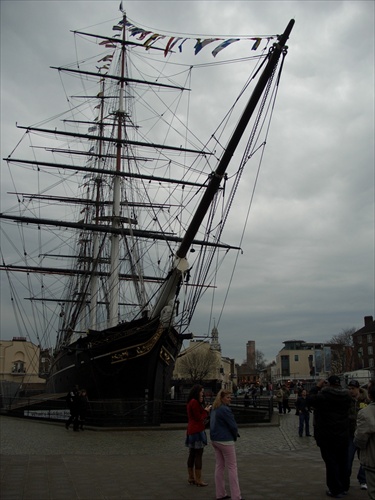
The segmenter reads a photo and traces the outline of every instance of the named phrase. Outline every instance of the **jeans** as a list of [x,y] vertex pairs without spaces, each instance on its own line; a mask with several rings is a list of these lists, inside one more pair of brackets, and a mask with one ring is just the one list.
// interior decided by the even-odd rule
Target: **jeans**
[[306,436],[310,435],[309,424],[309,420],[310,416],[309,412],[305,413],[304,412],[300,412],[299,415],[299,436],[301,436],[303,435],[303,431],[304,425],[305,423],[305,432]]
[[288,399],[284,399],[283,402],[283,409],[284,415],[288,409],[288,414],[291,410],[289,404],[289,403]]
[[[353,462],[357,449],[354,445],[353,440],[351,437],[349,444],[348,453],[348,477],[350,478],[352,472],[352,468]],[[360,484],[366,483],[366,474],[364,469],[362,465],[360,465],[357,475],[357,478]]]
[[216,498],[221,498],[227,495],[225,487],[225,467],[228,471],[228,475],[230,491],[232,500],[241,500],[241,495],[238,478],[236,453],[234,444],[229,445],[218,442],[212,441],[212,445],[215,452],[215,480]]

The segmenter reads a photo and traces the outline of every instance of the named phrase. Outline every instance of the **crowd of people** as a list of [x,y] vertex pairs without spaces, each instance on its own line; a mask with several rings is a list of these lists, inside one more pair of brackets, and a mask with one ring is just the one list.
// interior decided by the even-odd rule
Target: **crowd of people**
[[325,463],[326,471],[327,496],[334,498],[343,498],[347,495],[350,485],[354,456],[358,454],[360,461],[360,466],[356,476],[361,489],[367,490],[370,499],[375,499],[375,380],[371,380],[368,385],[368,391],[360,386],[359,382],[355,380],[350,381],[347,389],[343,388],[339,376],[333,375],[326,380],[319,380],[309,393],[307,399],[308,410],[313,412],[314,436],[322,457]]
[[[326,380],[322,379],[308,392],[301,385],[297,391],[297,398],[295,402],[296,414],[299,418],[298,432],[300,437],[306,436],[311,437],[310,431],[311,427],[310,422],[312,418],[313,435],[320,450],[326,469],[327,496],[334,498],[344,498],[349,491],[354,458],[358,456],[360,460],[360,465],[356,475],[359,486],[362,490],[367,490],[370,500],[375,498],[375,380],[371,380],[368,385],[368,391],[355,380],[350,381],[346,389],[341,386],[340,377],[333,375]],[[276,394],[276,398],[280,414],[285,414],[288,407],[284,402],[290,396],[286,392],[286,388],[282,385]]]
[[[301,385],[296,388],[295,413],[298,417],[298,433],[300,437],[314,437],[319,448],[326,470],[326,496],[334,498],[344,498],[349,491],[354,459],[357,453],[361,462],[356,477],[360,488],[367,491],[369,498],[375,500],[375,380],[371,380],[368,385],[368,391],[355,380],[350,381],[347,389],[342,388],[339,376],[333,375],[326,380],[320,380],[308,391]],[[238,477],[235,444],[239,435],[234,416],[229,406],[231,402],[231,392],[226,390],[219,391],[212,406],[204,404],[204,387],[195,384],[190,393],[187,406],[188,420],[186,444],[189,448],[188,464],[188,484],[202,486],[208,485],[202,479],[202,462],[203,450],[207,443],[206,428],[209,421],[211,443],[215,453],[215,480],[216,498],[220,500],[225,499],[242,500]],[[292,410],[289,404],[290,390],[284,383],[275,393],[279,414],[284,415]],[[250,406],[250,397],[254,398],[249,390],[244,398],[245,407]],[[230,495],[228,495],[225,484],[225,469],[228,475]]]
[[[375,378],[368,383],[367,390],[354,379],[349,382],[347,388],[342,388],[339,376],[333,375],[326,380],[321,379],[308,391],[301,385],[296,388],[295,413],[298,417],[298,433],[300,437],[314,437],[325,465],[326,473],[327,497],[344,498],[348,493],[350,487],[354,458],[358,455],[360,463],[356,476],[360,489],[366,490],[370,499],[375,500]],[[230,407],[232,395],[230,391],[222,389],[218,392],[212,405],[205,403],[204,388],[200,385],[194,385],[190,391],[187,402],[187,413],[188,421],[185,444],[189,451],[187,461],[188,483],[202,488],[209,484],[202,479],[203,452],[208,443],[206,429],[208,429],[215,456],[215,486],[217,499],[244,500],[241,494],[238,476],[235,445],[239,436],[237,423]],[[86,391],[75,386],[65,397],[71,414],[65,425],[67,430],[73,424],[73,431],[83,430],[88,406],[88,399]],[[277,388],[275,395],[279,414],[284,415],[292,410],[289,404],[290,394],[289,388],[285,384]],[[250,392],[244,400],[245,406],[249,406],[251,397],[256,408],[256,394]],[[225,483],[225,472],[227,472],[230,495],[228,494]]]

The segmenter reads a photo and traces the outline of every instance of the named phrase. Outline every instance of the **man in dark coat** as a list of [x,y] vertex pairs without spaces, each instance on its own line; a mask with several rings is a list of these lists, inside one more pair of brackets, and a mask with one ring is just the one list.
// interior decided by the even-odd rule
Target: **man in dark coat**
[[77,385],[72,388],[72,390],[66,395],[66,400],[68,407],[70,411],[70,416],[68,420],[65,425],[66,429],[68,430],[71,423],[73,422],[73,430],[79,432],[79,390]]
[[321,454],[326,466],[326,482],[328,487],[327,496],[335,498],[343,498],[349,487],[349,481],[347,463],[349,440],[349,412],[351,404],[351,397],[348,390],[342,388],[340,384],[340,378],[334,375],[329,377],[327,381],[323,380],[319,380],[315,387],[311,389],[308,399],[309,404],[314,408],[314,435],[317,444],[320,448]]

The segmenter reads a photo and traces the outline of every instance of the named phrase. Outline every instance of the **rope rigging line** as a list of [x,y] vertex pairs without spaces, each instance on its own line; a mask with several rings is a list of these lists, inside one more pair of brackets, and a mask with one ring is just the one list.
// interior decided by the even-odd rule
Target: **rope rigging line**
[[[250,199],[243,229],[240,239],[240,245],[241,247],[244,238],[245,232],[250,214],[250,211],[253,205],[255,191],[258,181],[264,153],[265,148],[263,147],[261,151],[261,156],[259,160],[254,184]],[[279,72],[276,81],[275,90],[273,94],[272,102],[270,103],[271,109],[270,115],[267,126],[266,130],[265,139],[263,143],[265,146],[270,129],[272,118],[274,112],[276,99],[278,93],[279,85],[281,74],[285,53],[283,53],[282,63],[280,65]],[[219,314],[219,318],[217,324],[218,326],[224,311],[229,294],[229,290],[234,277],[234,272],[238,261],[239,255],[237,254],[230,278],[221,310]],[[275,66],[271,79],[273,80],[275,73],[277,68]],[[267,95],[270,90],[270,84],[267,87]],[[264,98],[262,104],[262,109],[264,108],[265,102]],[[244,155],[245,164],[248,160]]]
[[[63,132],[56,130],[27,130],[13,150],[12,155],[27,135],[31,145],[33,161],[13,159],[13,165],[20,164],[23,170],[32,167],[37,185],[37,196],[27,193],[17,194],[15,175],[9,172],[18,198],[17,213],[30,218],[14,217],[21,245],[13,247],[20,262],[35,269],[26,273],[26,284],[31,295],[31,314],[22,306],[10,280],[14,264],[8,266],[7,274],[10,285],[12,306],[19,331],[24,329],[29,336],[32,328],[40,345],[46,335],[56,335],[54,322],[58,322],[57,347],[71,340],[84,333],[83,318],[102,326],[109,316],[126,320],[135,306],[143,307],[136,318],[149,307],[157,294],[162,268],[171,264],[176,243],[168,240],[183,238],[183,232],[188,228],[199,198],[212,176],[223,178],[190,244],[192,250],[195,241],[199,241],[199,253],[190,257],[191,267],[182,273],[180,285],[182,306],[176,322],[180,330],[188,328],[201,297],[209,290],[213,289],[208,327],[211,328],[219,269],[230,249],[221,240],[246,163],[260,149],[260,158],[240,240],[242,244],[250,215],[266,142],[258,143],[260,131],[265,127],[267,139],[277,93],[276,89],[267,127],[265,121],[268,115],[266,104],[275,76],[275,67],[265,90],[240,163],[231,176],[215,174],[211,165],[220,160],[226,149],[225,135],[236,119],[237,106],[267,61],[270,54],[184,66],[175,62],[174,74],[161,77],[165,66],[171,62],[169,53],[151,78],[159,84],[158,91],[151,85],[140,86],[137,78],[129,81],[133,67],[126,61],[126,78],[121,74],[121,82],[108,83],[104,97],[104,82],[98,95],[89,96],[90,84],[102,72],[76,75],[83,90],[83,95],[69,97],[64,68],[57,68],[67,104],[68,111],[38,123],[44,124],[70,113],[73,120],[63,120]],[[229,95],[234,100],[209,138],[205,135],[200,136],[200,126],[190,131],[193,113],[190,88],[205,76],[204,71],[197,74],[197,69],[243,62],[254,59],[255,66],[237,95]],[[162,136],[154,154],[146,154],[142,142],[132,141],[134,128],[141,138],[147,142],[146,128]],[[96,201],[89,186],[98,178],[109,187],[108,197],[102,202]],[[121,246],[115,254],[109,254],[106,241],[112,223],[112,234],[119,234]],[[161,147],[178,138],[187,150],[189,143],[198,150],[179,151],[176,146],[169,157]],[[64,269],[49,267],[52,249],[61,249],[52,258],[72,260],[73,265]],[[239,256],[237,252],[221,311],[215,325],[219,325],[225,307]],[[92,123],[95,134],[79,134],[80,127],[87,125],[85,120],[89,113],[96,117]],[[43,131],[60,149],[52,149],[37,145]],[[115,283],[107,279],[108,261],[119,272],[119,281]],[[109,312],[109,287],[117,292],[112,304],[119,305],[117,315]],[[61,227],[46,234],[38,224],[50,225],[54,215]],[[26,242],[27,232],[18,221],[38,230],[32,234],[30,251]],[[76,66],[83,69],[83,64],[98,57],[78,61],[78,45],[75,37]],[[139,121],[131,108],[132,102],[143,105]],[[111,146],[118,148],[116,172],[110,168],[114,157]],[[43,218],[48,194],[50,198],[51,218]],[[48,151],[55,164],[36,160]],[[103,238],[93,241],[87,231],[98,233],[103,229]],[[180,79],[184,86],[171,91],[168,85]],[[81,196],[74,205],[74,195],[68,196],[77,185]],[[146,103],[145,95],[150,89],[157,102]],[[77,252],[73,252],[73,229],[78,232]],[[55,162],[69,152],[71,164]],[[149,66],[143,66],[137,75],[149,76]],[[121,114],[117,139],[112,127]],[[120,104],[117,108],[112,99],[119,88]],[[203,118],[217,123],[214,110],[210,110],[210,115]],[[50,304],[56,300],[62,314],[58,315]],[[132,279],[145,295],[132,291]],[[76,151],[70,137],[78,134]],[[143,264],[143,258],[149,249],[151,258]],[[82,104],[74,105],[78,97],[86,98]],[[174,307],[180,303],[177,292],[174,297]],[[138,206],[135,199],[137,190],[141,193]],[[279,85],[284,58],[276,81]],[[115,173],[115,181],[112,186],[108,178]],[[78,214],[84,200],[87,192],[87,200],[83,210]],[[180,108],[184,111],[186,122],[180,118]],[[94,139],[101,143],[96,149],[92,147]],[[145,163],[144,175],[141,179],[141,163]],[[83,148],[83,138],[87,141],[89,151]],[[197,112],[203,114],[207,109],[202,105]],[[65,284],[66,274],[75,275]],[[116,63],[111,61],[108,71],[113,70]],[[212,89],[217,85],[223,84],[213,79]],[[117,208],[110,213],[110,206],[111,201]],[[91,304],[97,304],[90,317]],[[71,125],[76,134],[67,133]],[[57,133],[69,137],[60,140]],[[57,211],[61,204],[67,211]],[[159,242],[157,232],[164,233]],[[164,97],[164,107],[158,109]],[[12,160],[8,158],[9,171]],[[125,178],[125,168],[130,174]]]

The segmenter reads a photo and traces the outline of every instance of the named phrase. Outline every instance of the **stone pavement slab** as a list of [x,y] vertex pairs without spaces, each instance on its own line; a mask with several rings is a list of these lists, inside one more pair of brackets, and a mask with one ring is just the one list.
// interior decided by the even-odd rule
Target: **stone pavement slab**
[[[210,485],[204,488],[188,485],[186,468],[187,450],[184,446],[185,429],[181,428],[114,430],[87,430],[78,433],[65,430],[63,423],[49,423],[2,416],[0,420],[1,481],[0,500],[7,500],[204,500],[215,500],[214,477],[214,453],[210,444],[205,448],[203,459],[203,478]],[[278,499],[283,500],[320,500],[328,498],[325,493],[325,468],[314,439],[298,436],[298,419],[292,414],[280,416],[280,426],[240,427],[240,437],[236,445],[240,485],[244,500]],[[361,491],[355,477],[359,462],[355,459],[351,488],[346,500],[368,500],[367,491]]]

